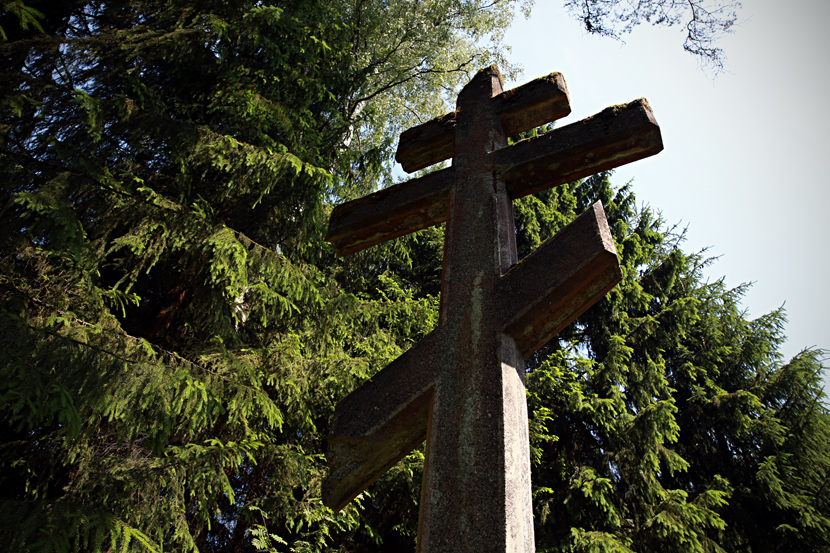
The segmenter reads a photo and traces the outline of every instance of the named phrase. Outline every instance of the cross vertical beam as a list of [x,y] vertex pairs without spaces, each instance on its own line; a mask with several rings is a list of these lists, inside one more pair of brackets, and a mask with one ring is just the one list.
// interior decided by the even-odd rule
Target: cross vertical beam
[[450,196],[445,242],[443,283],[441,295],[441,323],[447,335],[455,339],[454,347],[443,348],[437,360],[442,372],[435,387],[429,431],[419,530],[419,551],[533,551],[533,539],[528,435],[522,359],[512,338],[504,335],[499,313],[493,312],[492,293],[500,277],[517,262],[512,206],[503,182],[484,161],[489,153],[507,146],[507,138],[490,99],[502,92],[501,76],[493,70],[480,73],[458,96],[453,165],[457,175]]

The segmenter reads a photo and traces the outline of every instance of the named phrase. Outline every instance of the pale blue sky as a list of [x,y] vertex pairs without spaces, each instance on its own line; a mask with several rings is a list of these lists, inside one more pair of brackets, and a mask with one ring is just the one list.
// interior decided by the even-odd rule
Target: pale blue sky
[[[786,330],[789,339],[782,351],[788,358],[806,346],[830,347],[830,295],[828,291],[830,220],[826,213],[830,197],[826,164],[830,155],[830,66],[830,34],[825,30],[830,17],[830,0],[745,0],[739,29],[720,43],[727,55],[726,72],[716,77],[700,68],[696,59],[682,50],[683,34],[681,29],[656,29],[644,24],[625,37],[626,44],[586,35],[577,22],[565,14],[561,1],[538,0],[529,20],[518,19],[505,38],[513,50],[510,58],[526,68],[523,77],[506,88],[554,71],[562,72],[569,89],[573,113],[559,124],[566,124],[591,115],[608,106],[646,96],[661,127],[665,150],[656,156],[617,170],[613,180],[620,185],[633,178],[637,199],[661,211],[667,222],[688,225],[687,252],[711,246],[710,254],[722,257],[706,273],[712,280],[725,275],[728,286],[754,281],[743,303],[752,319],[785,304],[789,320]],[[830,390],[830,378],[825,374],[826,390]]]

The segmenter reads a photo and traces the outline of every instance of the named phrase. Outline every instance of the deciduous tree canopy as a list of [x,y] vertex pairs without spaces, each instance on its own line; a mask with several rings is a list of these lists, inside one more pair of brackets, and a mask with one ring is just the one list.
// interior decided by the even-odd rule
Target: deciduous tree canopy
[[[414,548],[422,453],[414,452],[340,514],[325,509],[319,499],[328,424],[336,402],[433,328],[440,287],[442,230],[436,227],[338,260],[323,239],[331,205],[368,193],[391,180],[391,149],[400,130],[442,111],[469,74],[501,57],[500,35],[520,3],[470,0],[245,2],[140,0],[3,3],[0,78],[0,535],[11,551],[395,551]],[[538,551],[828,550],[830,511],[825,491],[830,463],[830,418],[820,387],[821,352],[808,349],[789,361],[781,359],[783,311],[749,322],[739,306],[743,291],[702,279],[703,256],[682,251],[682,238],[604,174],[515,202],[519,255],[530,251],[597,199],[603,199],[624,269],[624,282],[527,363]],[[646,10],[617,20],[653,17]]]

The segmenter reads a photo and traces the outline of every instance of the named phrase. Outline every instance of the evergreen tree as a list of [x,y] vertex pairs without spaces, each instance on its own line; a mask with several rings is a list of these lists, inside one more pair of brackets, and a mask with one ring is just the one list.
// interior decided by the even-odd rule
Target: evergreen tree
[[[75,1],[56,4],[31,1],[24,11],[7,10],[0,18],[7,40],[1,43],[0,171],[3,179],[0,221],[0,517],[3,543],[13,550],[179,550],[226,551],[283,546],[300,551],[323,550],[336,532],[352,533],[360,526],[356,507],[334,516],[319,501],[319,481],[325,468],[322,443],[335,402],[432,327],[434,296],[416,298],[377,268],[403,253],[394,247],[339,264],[322,239],[331,203],[370,192],[387,169],[393,129],[442,104],[441,90],[454,88],[468,70],[496,60],[497,46],[479,47],[478,41],[505,27],[514,6],[467,0],[419,3],[363,0],[258,2],[125,0],[106,2]],[[36,29],[20,15],[43,14]]]
[[666,227],[649,209],[635,211],[635,198],[628,185],[616,191],[603,174],[520,202],[516,213],[520,242],[530,249],[596,200],[604,203],[623,269],[623,282],[527,363],[538,551],[830,551],[830,510],[825,490],[830,469],[830,413],[821,387],[822,351],[807,349],[785,363],[778,351],[784,340],[785,315],[780,309],[750,322],[739,304],[747,286],[728,290],[722,280],[705,282],[701,270],[712,261],[701,255],[682,252],[682,234]]

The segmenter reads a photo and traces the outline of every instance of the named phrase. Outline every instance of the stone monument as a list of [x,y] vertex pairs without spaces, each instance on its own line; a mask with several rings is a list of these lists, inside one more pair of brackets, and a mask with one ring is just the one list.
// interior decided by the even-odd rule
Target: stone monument
[[336,207],[332,214],[327,238],[342,256],[422,228],[446,222],[440,313],[436,329],[338,404],[328,440],[329,477],[323,483],[323,503],[338,511],[422,441],[427,440],[418,540],[419,552],[534,552],[524,359],[596,302],[622,278],[612,237],[600,202],[518,263],[511,200],[656,154],[663,148],[659,128],[645,99],[612,107],[584,120],[508,146],[508,137],[563,117],[571,111],[563,76],[555,73],[503,93],[500,72],[492,66],[479,72],[458,96],[456,111],[403,132],[396,157],[408,173],[452,157],[452,166]]

